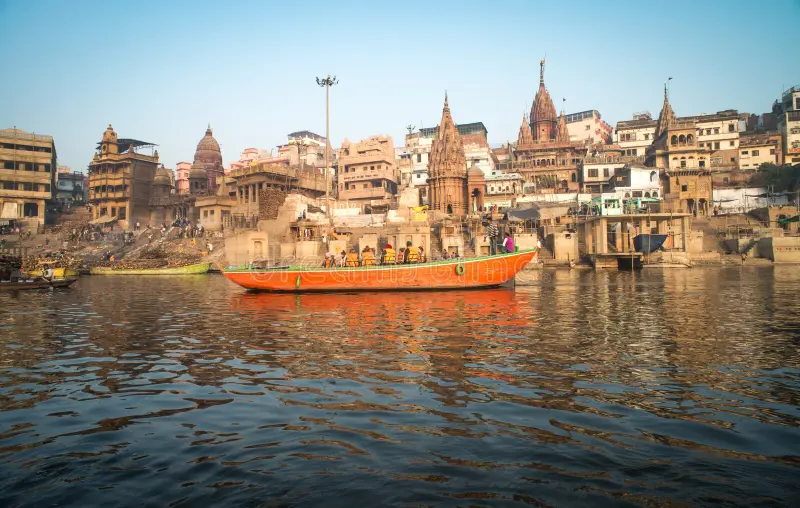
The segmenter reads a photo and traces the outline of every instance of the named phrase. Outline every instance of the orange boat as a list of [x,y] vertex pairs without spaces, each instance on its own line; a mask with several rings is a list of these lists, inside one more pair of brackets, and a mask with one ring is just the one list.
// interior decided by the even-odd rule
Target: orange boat
[[247,268],[232,268],[223,270],[224,277],[249,290],[285,292],[368,291],[387,291],[461,289],[498,286],[510,280],[536,256],[536,249],[519,252],[461,260],[453,260],[416,264],[405,264],[369,267],[329,268],[310,268],[287,266],[261,269]]

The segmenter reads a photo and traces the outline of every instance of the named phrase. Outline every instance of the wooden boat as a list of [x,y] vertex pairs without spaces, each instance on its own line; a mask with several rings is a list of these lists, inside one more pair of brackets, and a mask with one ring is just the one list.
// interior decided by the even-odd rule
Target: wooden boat
[[[53,268],[53,277],[58,279],[78,277],[79,273],[75,270],[61,267],[59,268]],[[30,275],[39,277],[43,276],[44,269],[30,271]]]
[[78,278],[64,278],[62,279],[54,279],[50,281],[39,279],[27,281],[10,282],[6,281],[0,282],[0,291],[9,291],[35,289],[43,289],[67,287],[74,283]]
[[464,289],[498,286],[510,280],[536,256],[536,249],[512,253],[462,260],[452,260],[418,264],[378,266],[374,267],[328,268],[281,267],[261,269],[243,268],[232,268],[223,270],[224,277],[249,290],[285,292],[386,291]]
[[113,267],[94,267],[89,269],[90,275],[193,275],[204,274],[209,271],[210,264],[208,262],[180,267],[149,268],[147,269],[117,269]]
[[668,238],[668,235],[658,234],[639,234],[633,238],[634,247],[637,252],[641,252],[645,254],[649,254],[661,248]]

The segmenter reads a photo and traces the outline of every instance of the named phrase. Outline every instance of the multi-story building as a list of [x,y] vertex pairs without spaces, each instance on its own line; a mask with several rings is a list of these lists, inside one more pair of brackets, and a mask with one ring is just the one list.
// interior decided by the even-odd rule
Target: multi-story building
[[781,137],[779,133],[775,132],[773,133],[760,133],[742,134],[739,141],[739,166],[741,169],[756,170],[764,163],[777,164],[782,163],[781,148]]
[[522,175],[515,173],[509,173],[494,171],[489,175],[485,176],[486,196],[495,196],[500,195],[515,196],[523,193],[523,185],[524,181]]
[[137,221],[146,222],[149,218],[149,206],[153,191],[153,184],[157,169],[159,157],[156,150],[153,155],[138,153],[136,149],[153,148],[154,144],[132,139],[120,139],[110,124],[97,145],[97,151],[88,167],[89,177],[89,201],[92,206],[92,217],[95,222],[123,221],[122,227],[126,228]]
[[696,137],[698,145],[709,157],[711,167],[716,170],[726,168],[738,168],[739,146],[739,124],[740,114],[735,110],[724,110],[715,114],[684,117],[677,118],[682,122],[694,122],[696,130]]
[[793,165],[800,163],[800,87],[794,86],[783,93],[780,103],[777,102],[773,109],[778,114],[777,125],[778,129],[782,136],[784,162]]
[[0,219],[10,219],[23,220],[33,229],[45,223],[46,202],[53,198],[55,192],[57,159],[55,146],[52,136],[28,133],[14,128],[0,130]]
[[175,180],[175,189],[177,194],[189,194],[189,176],[192,166],[192,164],[188,162],[177,162],[176,169],[177,176]]
[[351,143],[345,139],[339,152],[338,159],[337,178],[336,182],[339,200],[355,202],[363,207],[389,204],[397,191],[398,179],[393,142],[391,136],[375,136],[355,143]]
[[88,176],[84,173],[71,171],[70,167],[64,166],[58,166],[57,174],[56,199],[63,205],[83,204],[88,201]]
[[602,120],[599,111],[595,110],[589,110],[565,115],[570,141],[577,142],[583,142],[587,144],[596,144],[598,143],[607,144],[611,143],[612,139],[613,128],[606,122]]
[[587,156],[582,161],[580,171],[580,181],[582,192],[595,194],[605,192],[613,186],[613,179],[623,167],[632,163],[644,163],[644,156],[630,156],[608,155],[602,154],[597,156]]
[[683,119],[677,118],[668,100],[667,91],[665,86],[664,95],[664,102],[657,123],[654,143],[648,148],[646,158],[647,165],[661,170],[674,169],[699,168],[709,169],[710,165],[710,153],[698,145],[696,123],[694,119]]
[[653,143],[657,123],[648,111],[635,113],[632,120],[622,121],[618,122],[616,128],[616,142],[622,150],[622,154],[628,156],[641,156],[645,155],[647,148]]
[[649,168],[637,162],[626,165],[618,170],[615,176],[610,179],[611,186],[610,191],[617,193],[620,198],[658,198],[662,195],[661,188],[661,183],[658,171],[653,168]]

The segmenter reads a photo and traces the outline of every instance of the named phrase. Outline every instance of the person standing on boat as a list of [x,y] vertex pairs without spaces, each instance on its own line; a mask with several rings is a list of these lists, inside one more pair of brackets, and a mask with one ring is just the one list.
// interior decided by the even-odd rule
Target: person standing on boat
[[510,233],[511,232],[506,232],[505,237],[502,244],[502,248],[503,252],[508,253],[513,253],[515,250],[515,246],[514,241]]
[[498,227],[493,222],[493,220],[490,216],[487,220],[486,235],[488,236],[490,244],[490,255],[497,255],[497,244],[499,233]]

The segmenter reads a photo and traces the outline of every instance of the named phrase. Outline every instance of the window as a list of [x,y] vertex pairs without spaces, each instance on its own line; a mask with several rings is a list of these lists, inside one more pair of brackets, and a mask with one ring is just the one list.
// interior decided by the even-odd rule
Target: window
[[699,143],[699,147],[703,148],[704,146],[705,148],[705,143],[701,143],[703,142]]
[[606,178],[610,177],[609,176],[609,168],[603,168],[603,176]]
[[715,150],[719,150],[720,148],[720,142],[715,142],[714,144],[714,148]]
[[711,129],[706,129],[706,135],[710,135],[711,133]]
[[735,141],[730,141],[729,144],[730,147],[734,147],[735,145]]
[[208,217],[208,210],[205,210],[203,213],[203,217],[206,218]]
[[735,132],[735,125],[733,124],[729,124],[728,127],[728,132]]
[[758,150],[753,150],[752,153],[753,156],[756,157],[754,156],[759,156],[760,151]]
[[741,154],[744,155],[749,155],[749,151],[742,151]]
[[589,168],[588,173],[589,177],[592,178],[597,177],[598,175],[598,169],[596,168]]
[[590,125],[586,125],[585,128],[585,130],[590,130]]
[[637,197],[641,198],[643,193],[641,192],[643,191],[633,191],[633,197]]
[[704,168],[705,166],[705,160],[701,159],[700,161],[699,159],[699,167]]
[[14,170],[14,162],[10,161],[4,161],[3,164],[3,169],[12,170]]
[[43,185],[42,186],[42,191],[45,192],[50,192],[50,186],[49,184],[45,184]]
[[367,189],[368,188],[368,184],[363,184],[363,189]]
[[720,129],[717,127],[718,128],[714,128],[714,134],[718,134],[720,133]]
[[377,164],[377,169],[380,170],[382,166],[379,164],[378,166]]
[[770,155],[775,155],[775,149],[773,148],[774,149],[770,149]]
[[644,140],[649,140],[650,138],[649,139],[650,134],[649,133],[645,133],[644,136]]
[[373,164],[371,167],[370,165],[370,170],[375,170],[375,166]]
[[422,154],[417,154],[417,163],[421,163],[422,158]]
[[730,160],[730,162],[734,163],[736,162],[736,158],[735,157],[731,157]]
[[680,166],[681,168],[685,168],[686,166],[686,160],[681,160],[680,162]]
[[209,212],[210,216],[214,216],[215,212],[215,210],[211,209],[213,210],[209,210],[211,211]]
[[684,192],[688,191],[688,186],[686,185],[682,185],[681,187],[681,191]]

